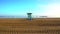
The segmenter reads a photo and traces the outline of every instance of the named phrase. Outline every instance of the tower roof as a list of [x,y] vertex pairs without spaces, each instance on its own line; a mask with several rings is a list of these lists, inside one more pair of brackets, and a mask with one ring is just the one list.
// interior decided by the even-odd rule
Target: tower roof
[[27,13],[29,15],[33,13]]

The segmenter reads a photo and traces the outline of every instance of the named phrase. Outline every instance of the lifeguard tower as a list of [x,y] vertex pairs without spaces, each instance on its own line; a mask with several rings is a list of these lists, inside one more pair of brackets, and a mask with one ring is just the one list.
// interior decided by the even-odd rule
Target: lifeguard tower
[[32,20],[32,16],[30,15],[33,13],[27,13],[28,17],[28,20]]

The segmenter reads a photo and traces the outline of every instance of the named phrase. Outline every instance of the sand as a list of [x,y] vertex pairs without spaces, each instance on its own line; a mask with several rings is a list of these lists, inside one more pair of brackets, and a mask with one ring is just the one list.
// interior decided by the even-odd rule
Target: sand
[[0,34],[59,34],[60,30],[60,18],[33,18],[33,20],[30,20],[32,21],[25,19],[27,18],[0,18]]

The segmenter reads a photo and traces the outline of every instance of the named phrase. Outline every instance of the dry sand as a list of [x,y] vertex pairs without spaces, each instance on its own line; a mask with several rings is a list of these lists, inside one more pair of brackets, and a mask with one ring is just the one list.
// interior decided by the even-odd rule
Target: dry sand
[[35,18],[32,20],[31,21],[26,19],[27,18],[0,18],[0,34],[60,34],[59,31],[60,33],[60,18]]

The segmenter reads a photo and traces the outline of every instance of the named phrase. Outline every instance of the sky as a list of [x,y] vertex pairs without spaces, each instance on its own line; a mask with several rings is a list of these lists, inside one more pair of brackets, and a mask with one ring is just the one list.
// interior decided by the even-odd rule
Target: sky
[[20,16],[23,15],[27,15],[27,13],[32,13],[33,16],[42,16],[55,17],[60,17],[60,0],[0,0],[0,15],[9,15],[18,16],[16,15]]

